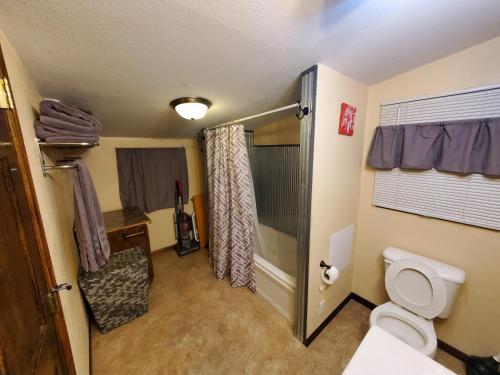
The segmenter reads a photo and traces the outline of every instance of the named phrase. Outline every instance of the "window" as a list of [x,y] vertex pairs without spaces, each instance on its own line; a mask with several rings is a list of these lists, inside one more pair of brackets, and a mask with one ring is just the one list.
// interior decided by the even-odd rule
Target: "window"
[[[489,178],[482,175],[475,174],[464,176],[432,170],[422,171],[411,171],[394,169],[386,171],[377,171],[374,184],[373,205],[397,210],[491,229],[500,230],[500,179]],[[424,98],[381,105],[380,126],[398,125],[402,126],[415,123],[500,117],[500,87],[491,87],[471,90],[429,98]]]

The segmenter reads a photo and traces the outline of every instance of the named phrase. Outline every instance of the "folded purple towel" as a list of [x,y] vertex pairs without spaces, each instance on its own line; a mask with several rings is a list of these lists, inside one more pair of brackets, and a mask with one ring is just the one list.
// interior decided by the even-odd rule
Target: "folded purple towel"
[[99,138],[97,137],[87,137],[63,136],[53,136],[48,138],[47,139],[46,137],[45,142],[52,143],[84,143],[95,144],[99,142]]
[[102,125],[98,119],[91,115],[75,107],[67,105],[63,103],[51,100],[44,100],[40,102],[40,109],[41,115],[47,116],[52,118],[57,119],[85,127],[96,128],[98,132],[102,129]]
[[38,138],[47,142],[77,142],[96,143],[99,141],[99,137],[97,133],[91,134],[80,134],[82,135],[74,134],[70,134],[52,131],[45,126],[41,121],[37,120],[35,123],[35,132]]
[[39,121],[43,126],[46,131],[50,131],[62,135],[71,135],[82,136],[89,135],[91,136],[98,135],[98,131],[96,127],[89,127],[78,125],[73,123],[42,115],[41,114]]

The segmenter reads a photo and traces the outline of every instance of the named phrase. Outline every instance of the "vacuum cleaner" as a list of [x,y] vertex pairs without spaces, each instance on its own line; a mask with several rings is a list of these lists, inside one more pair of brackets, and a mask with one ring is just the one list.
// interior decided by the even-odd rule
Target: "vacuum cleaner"
[[190,215],[185,212],[182,194],[182,186],[180,181],[176,180],[175,184],[176,200],[174,218],[174,224],[177,243],[175,247],[178,257],[183,256],[200,249],[199,240],[195,217],[195,213]]

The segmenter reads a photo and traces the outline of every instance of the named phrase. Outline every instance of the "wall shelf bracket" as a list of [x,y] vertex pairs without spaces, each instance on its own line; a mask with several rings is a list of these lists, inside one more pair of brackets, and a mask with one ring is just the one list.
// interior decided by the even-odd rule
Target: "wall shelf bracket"
[[76,167],[71,163],[77,158],[68,158],[64,157],[59,159],[55,164],[51,165],[46,163],[44,153],[42,149],[49,148],[60,150],[69,149],[82,149],[91,148],[99,145],[99,143],[75,142],[58,142],[56,143],[46,142],[36,139],[38,154],[40,162],[43,175],[47,177],[49,171],[61,169],[72,169]]

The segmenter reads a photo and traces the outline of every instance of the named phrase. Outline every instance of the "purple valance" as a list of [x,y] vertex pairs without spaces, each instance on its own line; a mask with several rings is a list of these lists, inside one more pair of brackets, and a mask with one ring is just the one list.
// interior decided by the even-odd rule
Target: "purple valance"
[[416,170],[424,170],[434,168],[440,171],[467,174],[475,173],[493,176],[500,176],[500,118],[473,120],[391,126],[377,126],[368,155],[368,165],[378,169],[387,169],[398,168]]

